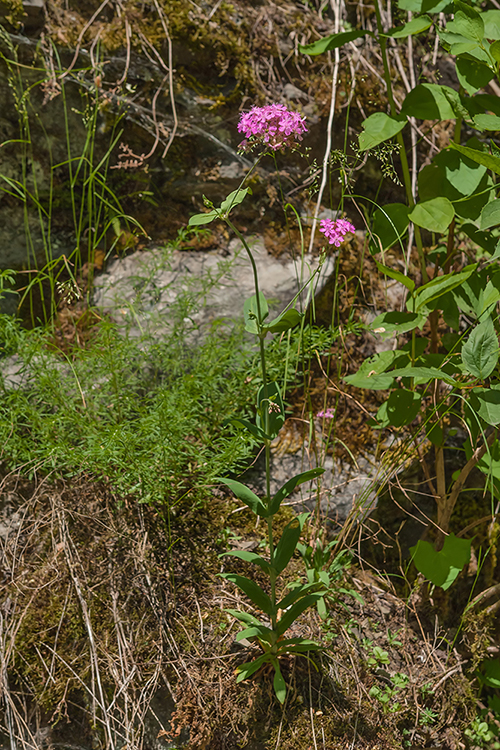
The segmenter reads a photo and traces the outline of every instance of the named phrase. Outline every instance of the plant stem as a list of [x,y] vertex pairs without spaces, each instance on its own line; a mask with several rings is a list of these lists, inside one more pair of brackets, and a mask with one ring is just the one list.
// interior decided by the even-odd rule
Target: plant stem
[[[389,65],[387,51],[387,39],[383,35],[384,31],[382,25],[381,13],[380,8],[381,0],[375,0],[375,8],[380,47],[383,62],[384,76],[387,88],[387,93],[392,117],[397,117],[397,111],[392,89],[392,80]],[[409,208],[411,209],[416,205],[412,191],[411,178],[402,132],[400,131],[396,136],[399,146],[399,150],[404,183]],[[414,224],[415,240],[418,252],[423,284],[427,283],[428,278],[421,234],[419,226]]]

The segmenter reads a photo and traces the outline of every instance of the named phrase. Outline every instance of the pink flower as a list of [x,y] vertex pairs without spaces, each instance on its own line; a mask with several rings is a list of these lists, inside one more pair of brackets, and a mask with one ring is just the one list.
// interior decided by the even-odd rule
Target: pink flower
[[334,244],[337,248],[343,242],[347,233],[355,233],[355,227],[348,221],[344,219],[330,220],[332,219],[325,219],[320,221],[320,230],[327,238],[329,240],[329,244]]
[[288,110],[283,104],[274,104],[261,107],[254,106],[250,111],[241,115],[237,130],[244,134],[246,139],[240,144],[240,148],[245,148],[250,144],[256,142],[268,146],[275,150],[288,146],[293,146],[296,142],[302,140],[302,134],[308,131],[304,124],[305,118],[301,117],[299,113]]
[[329,407],[324,411],[322,410],[318,412],[316,416],[319,418],[332,419],[334,418],[335,414],[333,409]]

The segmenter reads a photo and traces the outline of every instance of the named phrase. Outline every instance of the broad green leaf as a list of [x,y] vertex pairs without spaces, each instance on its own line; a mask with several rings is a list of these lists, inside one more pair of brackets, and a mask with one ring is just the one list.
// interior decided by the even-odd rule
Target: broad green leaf
[[447,292],[459,286],[469,279],[477,268],[477,264],[472,264],[469,266],[465,267],[463,271],[458,273],[451,273],[441,276],[439,276],[422,286],[416,291],[414,300],[408,300],[407,306],[414,304],[414,311],[417,312],[436,299],[442,296]]
[[233,207],[239,204],[243,201],[247,194],[252,194],[252,189],[248,187],[243,189],[241,188],[230,193],[225,200],[221,203],[220,210],[222,214],[227,215]]
[[407,312],[392,311],[379,315],[370,326],[371,331],[380,335],[382,339],[388,338],[394,334],[400,334],[408,332],[417,328],[422,328],[427,320],[427,315]]
[[500,10],[487,10],[485,11],[481,11],[481,15],[484,25],[484,35],[487,40],[500,40]]
[[205,213],[196,214],[190,217],[188,224],[190,226],[197,226],[207,224],[211,222],[219,216],[216,211],[212,210],[211,212]]
[[483,165],[495,173],[500,175],[500,158],[479,150],[457,144],[453,142],[450,142],[450,147],[458,151],[478,163]]
[[448,91],[451,97],[458,98],[457,92],[447,86],[425,83],[414,87],[406,96],[401,109],[402,114],[424,120],[445,120],[454,119],[456,114],[445,91]]
[[273,607],[270,597],[263,591],[261,587],[253,581],[243,576],[232,573],[224,573],[220,576],[233,583],[244,592],[257,608],[261,609],[270,619],[273,615]]
[[226,556],[230,556],[238,558],[248,562],[254,563],[267,573],[270,574],[271,570],[272,570],[269,562],[256,553],[245,550],[232,550],[221,554],[221,557]]
[[446,197],[438,197],[427,201],[417,203],[409,214],[410,220],[419,226],[432,232],[443,233],[447,230],[453,219],[455,214],[455,210],[452,203]]
[[485,87],[494,76],[494,71],[489,68],[486,64],[479,61],[462,57],[458,57],[455,63],[457,75],[459,82],[470,96]]
[[299,324],[304,316],[304,314],[294,309],[290,309],[280,315],[269,323],[265,325],[264,329],[268,330],[272,333],[281,333],[293,328]]
[[301,525],[298,519],[294,518],[284,529],[282,535],[275,551],[275,555],[273,561],[273,565],[279,575],[284,570],[288,564],[294,552],[301,533]]
[[384,351],[379,354],[365,360],[356,373],[343,378],[345,382],[355,387],[376,390],[386,390],[391,387],[394,378],[392,374],[384,372],[392,365],[397,354],[395,351]]
[[453,21],[447,22],[447,28],[471,40],[478,42],[482,42],[484,35],[484,23],[481,14],[474,8],[459,0],[455,0],[455,12]]
[[255,659],[249,662],[244,663],[237,668],[237,672],[238,672],[236,681],[237,683],[247,679],[259,670],[264,664],[269,662],[272,658],[269,653],[264,653]]
[[401,27],[396,27],[389,30],[383,35],[394,38],[406,38],[409,36],[421,33],[429,28],[433,22],[428,16],[423,15],[416,18],[414,18]]
[[497,245],[497,239],[490,232],[478,230],[476,226],[469,222],[462,224],[461,229],[470,239],[480,247],[487,251],[490,255],[494,255]]
[[488,281],[482,292],[482,303],[479,315],[481,315],[486,312],[491,313],[493,310],[493,306],[497,304],[500,300],[500,269]]
[[496,388],[475,388],[470,393],[468,400],[469,407],[477,414],[488,424],[495,426],[500,425],[500,391]]
[[386,250],[402,240],[409,223],[408,214],[408,208],[405,204],[395,203],[377,209],[374,214],[372,232],[375,237],[370,246],[371,252],[378,252]]
[[245,330],[250,333],[257,334],[259,333],[259,323],[263,324],[265,319],[268,315],[268,306],[266,298],[260,291],[259,293],[259,298],[261,319],[259,322],[259,311],[257,301],[257,297],[255,294],[245,300],[243,310],[245,322]]
[[498,361],[499,353],[499,347],[498,338],[491,318],[488,318],[474,328],[468,339],[462,348],[462,360],[465,367],[469,373],[475,377],[485,380],[494,370]]
[[479,129],[490,131],[500,131],[500,117],[496,115],[490,114],[479,114],[474,117],[474,126]]
[[500,41],[498,40],[491,43],[489,48],[489,52],[490,54],[497,63],[500,62]]
[[257,411],[256,422],[257,426],[265,432],[268,439],[274,439],[283,425],[285,420],[284,407],[281,392],[278,383],[274,381],[261,386],[257,395]]
[[466,102],[468,107],[470,106],[472,115],[483,114],[490,111],[500,117],[500,98],[490,94],[477,94],[471,98],[464,98],[464,102]]
[[382,404],[377,413],[377,420],[383,427],[390,425],[398,428],[411,423],[416,417],[420,410],[421,397],[419,393],[403,389],[397,389],[391,393],[387,401]]
[[458,576],[461,571],[470,561],[471,540],[460,539],[451,534],[445,538],[443,549],[437,552],[431,544],[425,541],[419,540],[416,546],[410,548],[413,561],[420,572],[435,585],[440,586],[443,590],[447,590]]
[[275,670],[273,685],[275,694],[281,704],[285,703],[287,689],[286,684],[281,672],[278,660],[276,659],[271,660]]
[[243,502],[257,515],[264,517],[267,515],[267,510],[265,506],[255,493],[243,484],[235,480],[224,478],[215,478],[215,481],[220,482],[228,486],[236,496]]
[[422,169],[418,176],[418,185],[420,200],[424,201],[442,196],[452,201],[471,195],[478,189],[486,173],[486,167],[453,150],[443,150],[433,159],[432,163]]
[[492,688],[500,689],[500,658],[491,658],[483,661],[481,665],[480,678],[483,683]]
[[415,13],[439,13],[454,9],[452,0],[398,0],[398,7],[403,10]]
[[482,210],[480,220],[480,226],[481,230],[486,230],[492,227],[500,224],[500,199],[495,199],[487,204]]
[[286,631],[304,611],[310,607],[315,605],[318,600],[324,596],[324,592],[315,592],[304,597],[291,606],[282,616],[277,625],[276,631],[280,635],[284,634]]
[[453,202],[455,210],[457,216],[466,220],[474,222],[479,222],[482,209],[494,198],[494,184],[493,177],[490,173],[486,172],[478,187],[476,193],[467,198],[458,200]]
[[325,470],[321,466],[298,474],[287,481],[278,491],[274,496],[269,506],[269,515],[271,516],[277,513],[282,502],[286,498],[290,496],[298,485],[312,480],[323,474]]
[[385,141],[393,137],[405,127],[407,121],[405,117],[401,117],[393,118],[382,112],[377,112],[366,119],[362,124],[364,129],[359,138],[359,146],[361,151],[368,150]]
[[393,279],[398,281],[402,284],[412,293],[415,287],[415,282],[407,276],[396,270],[388,267],[376,261],[376,264],[379,271],[385,275]]
[[353,30],[330,35],[307,45],[299,45],[298,47],[300,52],[304,54],[315,55],[321,54],[327,51],[335,49],[344,45],[345,44],[367,35],[367,34],[374,35],[369,32],[362,30]]

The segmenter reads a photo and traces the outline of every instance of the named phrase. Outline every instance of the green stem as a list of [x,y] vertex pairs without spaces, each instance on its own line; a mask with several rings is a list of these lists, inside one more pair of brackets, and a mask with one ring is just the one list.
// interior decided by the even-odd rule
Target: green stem
[[[381,0],[376,0],[375,5],[376,18],[384,72],[384,78],[386,83],[391,115],[393,117],[397,117],[397,110],[393,94],[391,77],[387,52],[387,38],[383,35],[384,31],[382,25],[380,6]],[[415,202],[411,186],[411,178],[407,156],[402,132],[400,131],[396,137],[398,143],[405,190],[409,207],[411,209],[415,206]],[[428,278],[421,234],[420,227],[414,224],[415,240],[418,252],[423,284],[427,283]]]

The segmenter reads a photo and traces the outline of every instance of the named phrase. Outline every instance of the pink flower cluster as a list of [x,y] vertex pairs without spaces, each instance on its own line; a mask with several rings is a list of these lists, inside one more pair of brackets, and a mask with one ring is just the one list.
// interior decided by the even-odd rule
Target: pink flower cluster
[[327,411],[320,410],[317,414],[317,418],[333,419],[335,415],[335,413],[333,409],[329,407],[325,410]]
[[330,244],[334,244],[337,248],[345,239],[345,235],[348,233],[355,233],[355,227],[348,221],[344,219],[330,220],[332,219],[325,219],[320,222],[320,230],[327,238]]
[[288,110],[283,104],[273,104],[262,107],[255,106],[248,112],[241,115],[237,130],[244,134],[246,139],[240,144],[240,148],[245,148],[253,142],[260,143],[270,147],[274,150],[293,145],[298,141],[302,141],[302,136],[307,130],[304,124],[305,118],[301,117],[299,113]]

